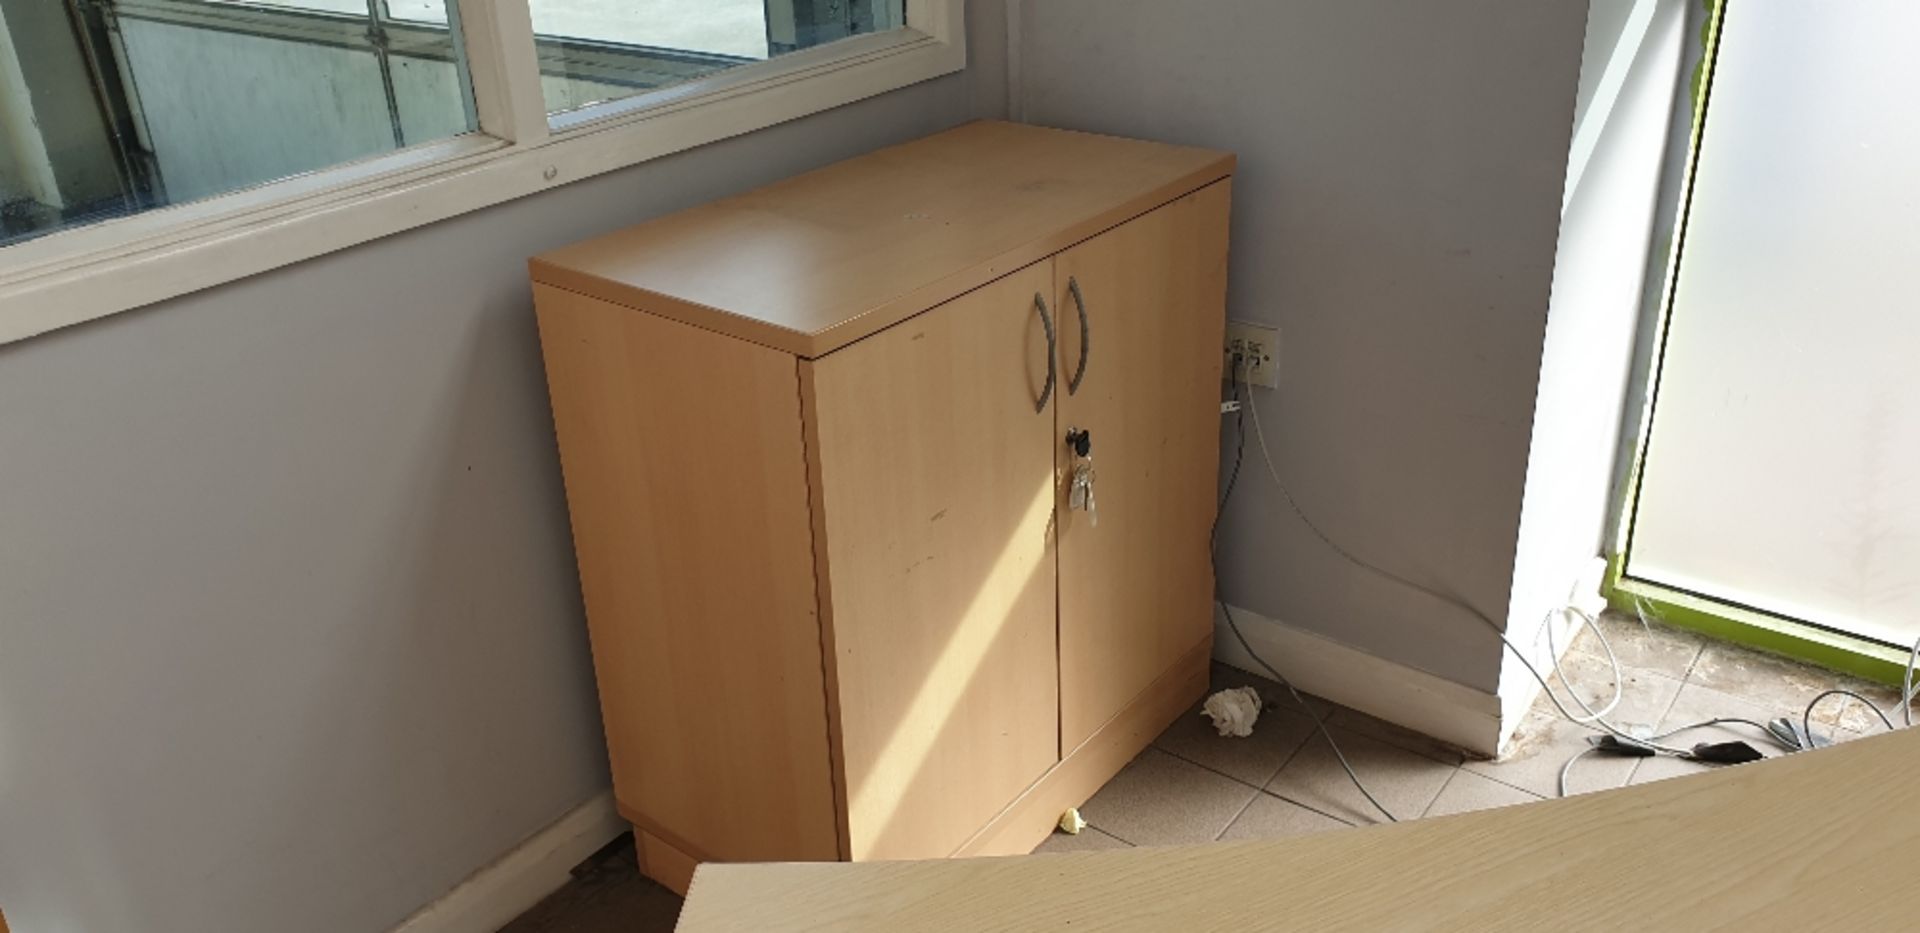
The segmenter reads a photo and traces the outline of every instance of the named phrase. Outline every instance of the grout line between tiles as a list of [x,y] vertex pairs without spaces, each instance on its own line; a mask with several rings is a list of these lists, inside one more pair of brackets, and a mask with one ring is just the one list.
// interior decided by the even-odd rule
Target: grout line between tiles
[[1433,807],[1464,769],[1456,765],[1446,781],[1432,799],[1422,809],[1420,815],[1414,819],[1426,819],[1431,813]]
[[1221,829],[1213,838],[1216,842],[1220,841],[1226,832],[1233,828],[1251,807],[1253,803],[1259,799],[1263,791],[1257,788],[1254,793],[1240,809],[1236,812],[1232,818],[1225,823]]
[[1657,732],[1663,728],[1667,717],[1679,699],[1680,693],[1686,686],[1686,680],[1682,679],[1668,702],[1662,706],[1654,720],[1652,728]]
[[[1541,800],[1561,799],[1556,796],[1543,795],[1497,776],[1474,771],[1475,776],[1498,783],[1508,788],[1522,792]],[[1598,789],[1603,790],[1618,789],[1612,787]],[[1635,761],[1635,770],[1637,770],[1638,760]],[[1469,770],[1462,766],[1460,770]],[[1620,786],[1626,786],[1623,782]]]
[[1120,842],[1130,847],[1138,847],[1138,845],[1109,830],[1103,829],[1089,821],[1087,828]]
[[[1262,790],[1265,783],[1270,782],[1285,766],[1285,762],[1260,784],[1255,784],[1227,773],[1202,762],[1187,757],[1155,745],[1150,747],[1177,760],[1190,764],[1255,790]],[[1289,754],[1287,761],[1291,761],[1293,755],[1298,753],[1298,747],[1294,752]]]
[[1484,774],[1462,767],[1462,771],[1468,771],[1476,777],[1497,783],[1507,788],[1518,791],[1540,801],[1559,798],[1544,795],[1525,787],[1520,786],[1491,775]]
[[[1307,745],[1319,737],[1318,729],[1308,730],[1305,738],[1296,744],[1292,750],[1285,756],[1280,765],[1257,784],[1235,777],[1205,764],[1160,747],[1158,743],[1158,736],[1150,747],[1241,783],[1263,790]],[[1299,711],[1276,708],[1276,711],[1300,715]]]
[[[1333,814],[1319,808],[1270,790],[1262,789],[1260,793],[1301,808],[1336,821],[1353,828],[1361,828],[1362,824],[1356,823],[1347,818]],[[1376,821],[1367,825],[1381,825]]]
[[[1326,724],[1329,729],[1350,737],[1372,742],[1440,764],[1452,767],[1458,767],[1472,756],[1439,740],[1408,730],[1412,735],[1429,743],[1453,750],[1447,758],[1436,757],[1431,753],[1403,745],[1391,739],[1361,732],[1350,726],[1333,722],[1330,717]],[[1352,709],[1356,715],[1366,716],[1388,728],[1406,728]],[[1316,730],[1311,737],[1321,738]],[[1449,760],[1457,757],[1459,761]]]
[[[1156,751],[1223,777],[1254,790],[1257,795],[1248,801],[1222,831],[1221,835],[1232,826],[1260,794],[1266,795],[1336,821],[1348,826],[1357,828],[1363,825],[1382,825],[1378,820],[1368,824],[1360,824],[1273,791],[1267,787],[1314,741],[1326,741],[1317,728],[1308,733],[1305,739],[1297,744],[1276,769],[1264,779],[1262,783],[1256,785],[1203,763],[1192,759],[1161,747],[1157,743],[1148,746]],[[1329,731],[1336,731],[1351,737],[1374,742],[1411,754],[1419,754],[1380,739],[1369,736],[1356,734],[1333,723],[1322,721]],[[1448,763],[1428,758],[1438,764]],[[1121,838],[1115,834],[1116,840]],[[1089,822],[1090,826],[1098,827]],[[1452,765],[1457,769],[1459,765]],[[1219,839],[1217,834],[1215,841]]]
[[[1260,784],[1256,785],[1170,751],[1154,746],[1156,750],[1182,761],[1227,778],[1256,791],[1256,797],[1250,799],[1247,805],[1243,806],[1241,814],[1260,793],[1351,826],[1361,825],[1350,820],[1322,810],[1269,789],[1268,785],[1298,757],[1310,743],[1321,738],[1316,730],[1295,747],[1279,767]],[[1240,816],[1236,814],[1235,821]]]

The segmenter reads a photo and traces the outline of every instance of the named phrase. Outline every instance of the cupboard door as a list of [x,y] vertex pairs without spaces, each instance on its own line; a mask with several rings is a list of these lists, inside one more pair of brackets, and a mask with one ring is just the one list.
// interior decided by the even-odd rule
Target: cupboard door
[[841,786],[851,859],[942,857],[951,854],[1057,760],[1054,554],[1052,546],[1054,416],[1051,402],[1035,411],[1046,381],[1047,341],[1038,306],[1052,288],[1050,264],[1041,262],[804,366],[822,570],[833,702],[838,710]]
[[[1216,509],[1229,183],[1222,180],[1056,256],[1055,285],[1060,310],[1062,393],[1060,402],[1059,633],[1062,751],[1070,752],[1128,704],[1187,651],[1211,637],[1213,580],[1208,538]],[[1090,431],[1095,513],[1069,510],[1067,498],[1076,457],[1061,441],[1069,429]],[[1087,362],[1080,386],[1069,394],[1065,388],[1078,368],[1084,345]],[[1081,343],[1083,307],[1087,340]]]

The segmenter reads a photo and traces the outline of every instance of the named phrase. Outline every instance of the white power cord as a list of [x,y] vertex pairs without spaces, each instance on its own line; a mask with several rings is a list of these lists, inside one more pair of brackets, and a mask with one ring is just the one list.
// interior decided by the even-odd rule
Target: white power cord
[[[1423,585],[1361,559],[1336,543],[1306,515],[1281,477],[1266,441],[1254,391],[1248,390],[1246,407],[1253,414],[1254,432],[1268,474],[1296,517],[1327,547],[1356,566],[1470,614],[1489,627],[1529,673],[1562,716],[1573,723],[1596,726],[1631,745],[1681,757],[1692,757],[1696,752],[1659,743],[1679,733],[1717,724],[1741,724],[1752,726],[1789,752],[1819,745],[1811,729],[1811,714],[1819,702],[1829,696],[1844,695],[1864,703],[1892,730],[1892,721],[1872,701],[1849,690],[1829,690],[1810,701],[1802,717],[1800,739],[1791,742],[1765,725],[1737,717],[1717,718],[1681,726],[1655,735],[1635,736],[1606,720],[1624,697],[1624,673],[1617,655],[1594,616],[1575,605],[1549,610],[1543,621],[1553,673],[1586,716],[1572,714],[1537,667],[1496,622],[1458,596]],[[1605,651],[1615,690],[1612,698],[1597,711],[1574,690],[1562,667],[1553,635],[1554,614],[1573,614],[1585,628],[1593,632]],[[1325,727],[1290,682],[1253,650],[1223,599],[1218,602],[1233,634],[1247,653],[1289,691],[1316,724],[1354,785],[1389,821],[1398,821],[1366,788]],[[1912,702],[1920,692],[1915,670],[1920,667],[1920,642],[1918,638],[1909,654],[1901,689],[1904,722],[1913,726]],[[1566,796],[1567,778],[1574,764],[1595,748],[1575,754],[1560,771],[1559,792]],[[1240,435],[1233,475],[1237,480],[1240,452],[1244,447],[1244,429],[1236,418],[1236,432]],[[1232,376],[1236,403],[1239,396],[1239,359],[1236,355]],[[1643,626],[1648,625],[1644,608],[1636,608]],[[1230,479],[1226,496],[1233,490]]]
[[1550,633],[1552,614],[1562,612],[1572,612],[1605,646],[1615,687],[1615,696],[1602,711],[1596,712],[1575,693],[1560,666],[1560,660],[1555,651],[1551,659],[1554,672],[1575,701],[1588,715],[1584,718],[1572,713],[1524,651],[1512,642],[1499,624],[1460,597],[1431,588],[1379,567],[1354,555],[1334,541],[1304,513],[1280,475],[1265,438],[1255,392],[1248,391],[1248,407],[1252,414],[1256,439],[1268,474],[1297,518],[1325,545],[1354,565],[1466,612],[1484,623],[1519,660],[1563,717],[1576,723],[1596,725],[1618,738],[1672,754],[1686,754],[1687,750],[1663,746],[1621,730],[1603,717],[1616,708],[1624,690],[1624,676],[1616,654],[1592,615],[1576,607],[1550,610],[1547,619]]
[[[1397,818],[1374,796],[1361,780],[1323,720],[1311,707],[1290,681],[1256,652],[1241,631],[1227,603],[1216,594],[1216,602],[1231,631],[1246,652],[1291,694],[1292,698],[1326,741],[1336,760],[1360,794],[1390,822],[1398,822]],[[1210,533],[1210,558],[1217,547],[1220,520],[1237,484],[1245,448],[1244,414],[1240,409],[1238,399],[1240,386],[1239,369],[1243,359],[1237,352],[1232,359],[1234,399],[1232,408],[1222,410],[1236,413],[1236,436],[1235,459],[1224,491],[1217,506],[1213,529]]]
[[[1584,717],[1569,717],[1573,722],[1585,724],[1599,721],[1616,709],[1624,696],[1623,668],[1609,641],[1590,614],[1576,607],[1569,606],[1563,609],[1549,611],[1544,633],[1556,675],[1567,692],[1588,715]],[[1593,631],[1604,650],[1610,667],[1614,675],[1615,692],[1612,698],[1600,711],[1593,710],[1574,688],[1559,666],[1560,651],[1556,645],[1553,634],[1554,623],[1552,617],[1555,613],[1566,614],[1577,614],[1581,620],[1581,624]]]
[[1903,678],[1902,703],[1905,725],[1911,728],[1914,724],[1912,702],[1917,692],[1920,692],[1920,686],[1915,683],[1916,662],[1920,662],[1920,638],[1917,638],[1910,652]]

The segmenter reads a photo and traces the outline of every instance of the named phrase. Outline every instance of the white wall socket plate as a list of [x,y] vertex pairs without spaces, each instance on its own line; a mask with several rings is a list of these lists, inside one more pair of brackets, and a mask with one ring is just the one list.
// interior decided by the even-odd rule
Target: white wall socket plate
[[1232,380],[1234,372],[1233,358],[1236,352],[1242,355],[1239,371],[1241,381],[1251,386],[1277,388],[1279,357],[1279,328],[1236,321],[1229,321],[1226,326],[1225,343],[1223,350],[1223,379]]

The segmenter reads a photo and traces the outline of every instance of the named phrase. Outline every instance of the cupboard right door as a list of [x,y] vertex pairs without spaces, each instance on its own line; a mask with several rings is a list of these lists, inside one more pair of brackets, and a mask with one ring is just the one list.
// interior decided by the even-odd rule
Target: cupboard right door
[[837,714],[848,857],[856,860],[944,857],[954,852],[1057,761],[1054,555],[1052,544],[1055,389],[1046,388],[1051,264],[1043,261],[805,365],[802,378],[814,430],[809,444],[817,463],[815,509],[824,547],[831,703]]
[[[1060,320],[1061,372],[1057,453],[1061,752],[1068,754],[1124,708],[1187,652],[1211,637],[1213,578],[1208,540],[1216,509],[1230,180],[1223,179],[1083,243],[1056,257],[1054,283]],[[1093,511],[1075,508],[1074,473],[1081,464],[1093,469]],[[1068,431],[1087,431],[1090,459],[1083,461],[1065,440]]]

